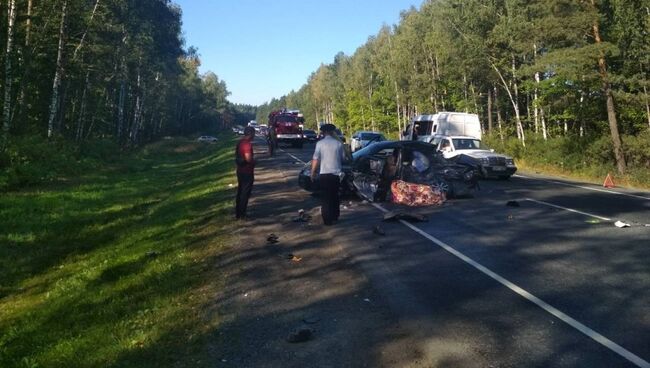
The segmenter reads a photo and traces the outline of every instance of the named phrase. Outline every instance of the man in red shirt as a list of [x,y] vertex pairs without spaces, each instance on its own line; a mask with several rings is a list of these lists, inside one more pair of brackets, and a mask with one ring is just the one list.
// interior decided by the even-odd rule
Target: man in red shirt
[[255,162],[253,154],[253,140],[255,135],[255,131],[253,127],[249,126],[244,129],[244,136],[238,143],[236,149],[236,157],[238,186],[236,200],[236,219],[247,219],[246,215],[246,211],[254,180],[254,172]]

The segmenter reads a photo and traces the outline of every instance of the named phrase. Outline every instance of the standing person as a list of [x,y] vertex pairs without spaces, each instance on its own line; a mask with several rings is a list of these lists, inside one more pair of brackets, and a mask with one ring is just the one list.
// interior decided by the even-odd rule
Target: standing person
[[244,129],[244,137],[237,143],[236,150],[237,177],[238,183],[236,201],[236,219],[246,219],[246,212],[249,198],[252,190],[254,179],[254,171],[255,163],[252,144],[255,134],[254,127],[248,126]]
[[313,181],[316,177],[317,171],[320,166],[320,183],[322,203],[321,212],[324,224],[328,226],[333,225],[338,220],[340,213],[340,200],[339,196],[340,178],[342,162],[345,158],[345,153],[343,145],[340,140],[334,136],[336,127],[332,124],[324,124],[321,128],[324,138],[319,141],[316,145],[311,167],[311,177]]

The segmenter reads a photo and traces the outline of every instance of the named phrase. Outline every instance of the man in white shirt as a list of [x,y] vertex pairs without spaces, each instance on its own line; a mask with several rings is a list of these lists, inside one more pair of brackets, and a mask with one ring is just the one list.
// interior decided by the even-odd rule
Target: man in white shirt
[[340,215],[340,200],[339,196],[340,178],[342,162],[345,158],[345,152],[342,142],[334,136],[336,127],[332,124],[324,124],[321,128],[324,138],[319,141],[316,145],[315,151],[312,159],[311,172],[312,181],[316,179],[317,170],[319,170],[322,205],[321,210],[324,224],[327,226],[333,225],[338,219]]

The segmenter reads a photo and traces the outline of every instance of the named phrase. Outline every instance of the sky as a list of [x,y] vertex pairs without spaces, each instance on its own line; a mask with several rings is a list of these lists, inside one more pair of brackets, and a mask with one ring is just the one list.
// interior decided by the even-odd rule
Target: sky
[[332,63],[336,54],[341,51],[350,56],[372,36],[377,34],[383,24],[398,24],[400,12],[414,6],[419,8],[422,0],[173,0],[183,9],[183,32],[187,47],[194,46],[198,48],[202,63],[200,73],[212,71],[225,81],[231,94],[229,100],[234,103],[259,105],[298,89],[307,82],[308,77],[323,63]]

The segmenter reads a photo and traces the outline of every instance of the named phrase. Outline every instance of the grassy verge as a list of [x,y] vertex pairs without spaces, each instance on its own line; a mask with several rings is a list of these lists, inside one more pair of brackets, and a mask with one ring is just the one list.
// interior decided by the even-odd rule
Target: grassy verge
[[204,315],[202,310],[220,286],[220,275],[211,266],[219,251],[231,241],[229,234],[233,181],[232,140],[224,135],[218,144],[199,144],[185,140],[164,141],[150,146],[137,154],[89,171],[72,179],[0,194],[0,340],[0,367],[116,367],[201,366],[205,363],[204,341],[219,323],[218,317]]
[[650,150],[647,143],[650,135],[646,134],[638,137],[624,137],[625,145],[624,149],[627,160],[627,170],[625,175],[618,175],[610,143],[608,137],[601,137],[597,139],[575,137],[571,136],[553,138],[546,141],[538,137],[528,135],[527,147],[523,148],[516,138],[509,138],[502,142],[495,135],[484,137],[484,141],[498,152],[506,153],[515,157],[518,168],[522,170],[556,176],[598,184],[602,184],[607,174],[611,173],[617,186],[645,189],[650,189]]

